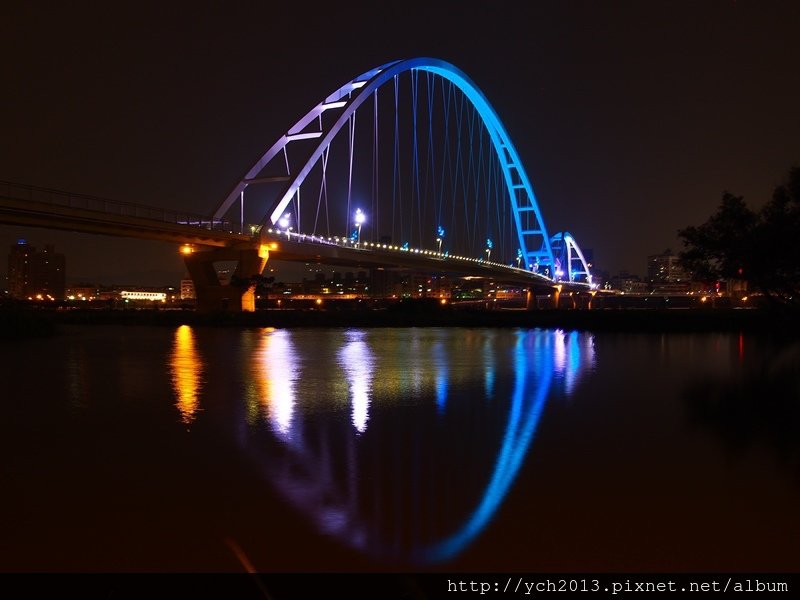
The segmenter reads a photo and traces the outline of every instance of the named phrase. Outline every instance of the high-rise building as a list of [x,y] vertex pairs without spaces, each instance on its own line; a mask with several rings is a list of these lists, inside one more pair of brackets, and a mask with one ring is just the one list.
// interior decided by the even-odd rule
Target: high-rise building
[[678,283],[687,281],[688,277],[679,263],[679,257],[673,253],[669,248],[660,254],[650,255],[647,259],[647,279],[649,283]]
[[48,299],[59,300],[65,298],[65,256],[60,253],[56,253],[53,245],[49,244],[45,246],[43,251],[38,251],[24,240],[20,240],[15,244],[11,246],[8,261],[8,283],[10,296],[19,299]]

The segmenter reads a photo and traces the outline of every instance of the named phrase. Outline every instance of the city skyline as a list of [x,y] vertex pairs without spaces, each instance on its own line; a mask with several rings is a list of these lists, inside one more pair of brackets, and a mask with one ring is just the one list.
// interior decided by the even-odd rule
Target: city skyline
[[[434,56],[451,62],[470,76],[493,104],[521,155],[550,232],[568,227],[594,255],[597,268],[644,274],[646,257],[668,247],[678,251],[677,229],[708,219],[727,189],[757,207],[767,199],[800,154],[800,120],[793,115],[800,99],[800,84],[789,75],[800,9],[795,3],[683,2],[669,4],[581,2],[531,5],[443,2],[393,9],[355,3],[344,19],[334,12],[301,13],[287,7],[268,13],[259,6],[192,4],[191,14],[178,3],[165,8],[145,3],[107,23],[100,4],[69,8],[26,6],[10,11],[2,61],[12,84],[0,111],[9,140],[0,157],[0,179],[194,212],[210,212],[258,155],[313,104],[354,75],[395,58]],[[68,281],[91,279],[112,283],[168,284],[179,280],[186,271],[175,245],[85,234],[0,226],[0,243],[7,247],[21,237],[39,245],[51,242],[68,256]]]

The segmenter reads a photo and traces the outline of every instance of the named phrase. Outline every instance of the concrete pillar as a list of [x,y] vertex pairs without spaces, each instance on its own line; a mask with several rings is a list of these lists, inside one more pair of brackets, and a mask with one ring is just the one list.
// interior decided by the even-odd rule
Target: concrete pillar
[[559,310],[560,306],[560,298],[562,286],[563,285],[559,284],[554,287],[553,295],[554,303],[554,308]]
[[221,284],[213,263],[220,261],[236,261],[237,265],[232,277],[232,281],[249,279],[262,273],[268,259],[268,252],[264,246],[257,248],[250,247],[238,248],[219,248],[191,253],[184,256],[185,265],[194,284],[198,312],[251,312],[255,310],[255,283],[245,286]]
[[528,288],[526,291],[526,310],[535,310],[538,308],[537,303],[536,293],[534,288]]

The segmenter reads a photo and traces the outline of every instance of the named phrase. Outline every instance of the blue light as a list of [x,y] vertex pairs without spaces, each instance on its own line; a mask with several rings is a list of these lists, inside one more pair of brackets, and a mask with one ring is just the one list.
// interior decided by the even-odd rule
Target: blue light
[[444,229],[440,224],[437,229],[437,234],[439,238],[443,238],[445,234],[445,230]]
[[445,411],[448,395],[448,379],[449,379],[445,351],[441,342],[438,342],[434,348],[434,358],[436,369],[435,383],[437,412],[442,415]]
[[[535,432],[547,398],[552,378],[552,354],[548,349],[529,355],[524,346],[524,341],[530,341],[530,336],[547,336],[548,332],[539,331],[519,335],[514,356],[516,379],[508,425],[503,439],[503,443],[497,458],[493,475],[481,500],[472,513],[470,519],[456,532],[447,538],[424,549],[421,554],[424,559],[437,562],[449,559],[461,552],[486,526],[502,502],[515,479]],[[533,371],[532,381],[528,380],[529,371]]]
[[[507,188],[520,191],[508,196],[516,223],[520,246],[526,259],[535,258],[547,266],[553,263],[553,255],[549,235],[545,234],[546,229],[527,174],[520,166],[522,161],[497,114],[480,89],[459,69],[444,61],[428,57],[419,57],[410,59],[393,61],[371,70],[344,85],[332,96],[349,98],[332,129],[323,136],[319,144],[308,157],[305,165],[286,188],[270,216],[272,223],[276,222],[288,204],[293,200],[310,170],[329,150],[331,141],[345,124],[351,123],[350,118],[362,104],[373,97],[373,92],[388,82],[396,81],[396,76],[407,71],[427,72],[442,77],[456,86],[469,100],[481,118],[500,162]],[[284,136],[283,140],[275,144],[259,160],[248,173],[248,177],[254,176],[292,140],[294,136]],[[535,219],[534,229],[528,233],[542,237],[541,249],[535,251],[530,248],[522,224],[531,217]],[[219,215],[226,210],[248,183],[245,178],[217,211]],[[304,127],[316,114],[312,111],[296,125]],[[360,90],[354,95],[349,95],[354,89]]]

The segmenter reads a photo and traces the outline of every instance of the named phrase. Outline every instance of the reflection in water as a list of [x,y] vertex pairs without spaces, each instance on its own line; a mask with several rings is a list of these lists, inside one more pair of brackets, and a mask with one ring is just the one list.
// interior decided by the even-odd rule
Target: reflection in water
[[589,336],[580,336],[576,330],[566,334],[560,329],[553,332],[554,340],[554,348],[553,355],[555,370],[559,377],[563,378],[566,395],[571,396],[578,378],[582,370],[591,370],[594,366],[594,351],[593,338]]
[[491,339],[490,337],[484,345],[482,355],[484,368],[485,395],[487,399],[493,398],[494,390],[495,364],[495,355],[492,348]]
[[[267,439],[246,444],[273,485],[324,533],[371,556],[405,560],[418,564],[436,564],[456,557],[485,529],[504,500],[525,459],[550,393],[571,393],[582,371],[594,363],[593,338],[589,334],[542,330],[522,330],[515,332],[454,332],[446,328],[435,330],[347,330],[344,336],[325,337],[334,347],[320,345],[318,339],[300,331],[273,331],[262,336],[251,365],[261,400],[269,404],[272,429],[291,441],[277,459]],[[333,352],[346,382],[350,401],[348,419],[339,409],[340,388],[335,376],[326,376],[323,389],[308,381],[321,381],[302,365],[321,365]],[[476,402],[475,390],[483,390],[491,402]],[[246,435],[259,436],[262,429],[253,423]]]
[[[722,440],[727,450],[734,456],[739,457],[759,447],[767,447],[775,457],[779,465],[785,468],[800,481],[800,367],[800,343],[796,342],[784,347],[764,361],[762,365],[752,373],[741,374],[739,380],[733,383],[725,379],[699,379],[685,389],[683,394],[691,421],[715,432]],[[740,334],[736,344],[740,361],[742,356],[743,338]]]
[[540,336],[550,334],[537,330],[529,334],[519,333],[513,356],[515,380],[507,424],[491,477],[479,502],[464,524],[457,532],[425,549],[421,553],[424,562],[440,562],[451,559],[462,551],[486,526],[505,497],[516,476],[539,421],[549,391],[553,368],[553,352],[541,351],[530,352],[529,335]]
[[87,405],[87,382],[86,369],[87,363],[83,346],[69,347],[67,359],[67,370],[68,392],[71,404],[73,408],[85,408]]
[[187,325],[181,325],[176,329],[173,343],[170,363],[173,388],[177,397],[176,404],[183,423],[190,424],[195,420],[199,405],[199,393],[203,383],[203,364],[196,347],[194,333],[191,327]]
[[352,423],[358,432],[362,433],[366,430],[371,390],[371,379],[373,375],[373,365],[374,361],[370,348],[365,341],[365,332],[357,330],[347,332],[345,344],[338,353],[339,364],[345,373],[350,392],[352,409]]
[[446,351],[443,346],[443,342],[437,342],[433,348],[433,358],[432,363],[435,369],[436,406],[439,413],[443,413],[447,402],[448,386],[448,375],[446,357]]
[[295,386],[299,376],[296,354],[290,332],[286,330],[276,330],[268,328],[261,330],[251,363],[253,382],[257,390],[248,389],[248,397],[257,401],[266,411],[266,416],[273,430],[286,440],[292,437],[292,423],[295,404]]

